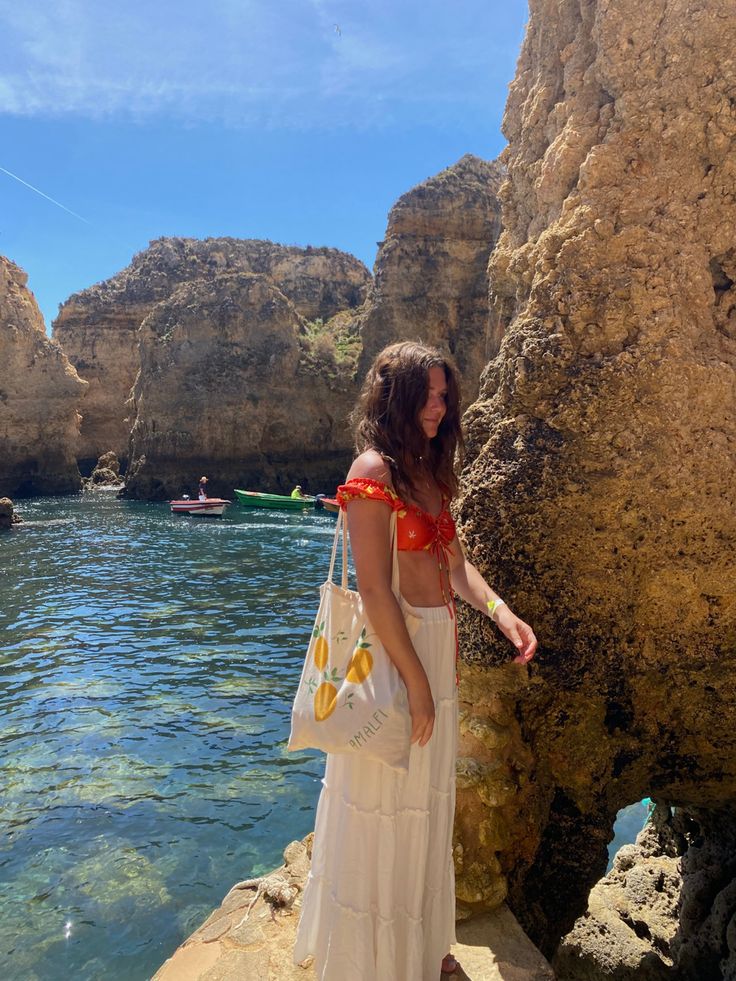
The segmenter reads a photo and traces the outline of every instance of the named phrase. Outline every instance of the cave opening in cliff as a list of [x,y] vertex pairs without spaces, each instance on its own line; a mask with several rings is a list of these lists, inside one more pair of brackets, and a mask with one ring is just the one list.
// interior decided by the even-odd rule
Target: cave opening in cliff
[[652,805],[650,798],[645,798],[619,809],[613,827],[613,837],[608,845],[608,860],[607,873],[611,870],[616,854],[622,846],[633,843],[648,819]]

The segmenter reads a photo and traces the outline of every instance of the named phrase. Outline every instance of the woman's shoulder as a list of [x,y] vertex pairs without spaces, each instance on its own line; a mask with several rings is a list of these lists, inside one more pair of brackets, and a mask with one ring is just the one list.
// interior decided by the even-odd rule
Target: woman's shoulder
[[344,484],[338,488],[337,499],[343,508],[351,501],[356,499],[379,501],[388,505],[395,510],[403,506],[393,488],[389,466],[376,450],[368,450],[363,453],[353,462]]
[[385,485],[393,490],[390,468],[384,459],[377,450],[369,449],[360,454],[353,462],[346,478],[346,484],[355,479],[362,480],[371,480]]

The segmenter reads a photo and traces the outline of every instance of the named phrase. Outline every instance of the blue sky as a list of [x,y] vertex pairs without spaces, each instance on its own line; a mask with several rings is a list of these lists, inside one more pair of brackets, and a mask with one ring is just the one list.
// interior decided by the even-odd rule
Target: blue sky
[[[505,145],[500,128],[508,84],[513,77],[527,14],[527,0],[210,0],[203,2],[158,0],[0,0],[0,252],[24,267],[48,324],[69,294],[117,273],[152,239],[164,235],[266,238],[289,244],[330,245],[349,251],[372,267],[389,208],[399,195],[469,152],[492,160]],[[15,175],[64,206],[64,210],[4,172]]]

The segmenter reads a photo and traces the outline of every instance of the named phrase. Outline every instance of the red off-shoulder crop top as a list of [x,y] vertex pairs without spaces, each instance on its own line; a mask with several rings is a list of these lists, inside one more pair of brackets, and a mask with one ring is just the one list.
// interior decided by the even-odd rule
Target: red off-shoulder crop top
[[449,547],[456,534],[455,524],[448,508],[449,500],[443,496],[441,511],[436,517],[413,504],[402,501],[393,489],[384,483],[370,478],[354,478],[338,488],[336,497],[342,508],[346,508],[347,503],[356,499],[366,499],[388,504],[397,514],[397,546],[400,551],[415,551],[426,550],[439,555]]

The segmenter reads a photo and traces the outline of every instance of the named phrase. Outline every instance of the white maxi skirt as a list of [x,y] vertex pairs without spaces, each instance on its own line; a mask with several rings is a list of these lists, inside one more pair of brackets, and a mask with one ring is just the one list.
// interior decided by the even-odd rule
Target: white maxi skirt
[[408,774],[401,774],[380,763],[341,755],[328,755],[316,819],[311,868],[305,889],[294,954],[297,964],[313,954],[318,981],[439,981],[442,959],[455,941],[455,904],[452,841],[455,801],[455,771],[458,729],[454,621],[447,607],[416,608],[402,603],[414,645],[428,677],[437,710],[433,734],[426,747],[411,746]]

